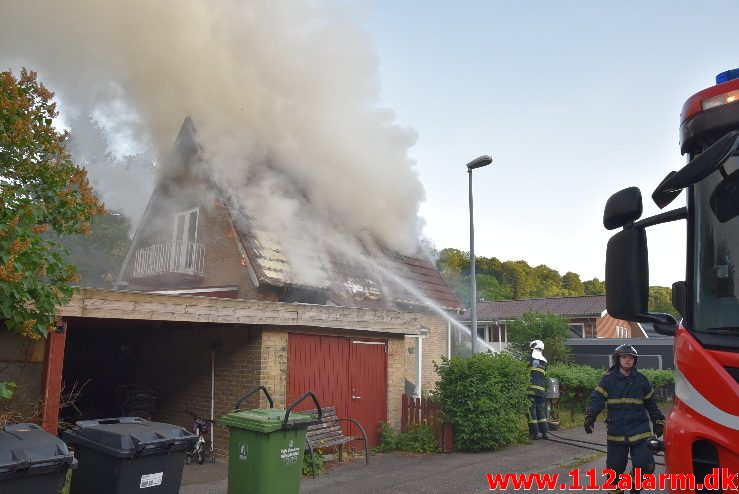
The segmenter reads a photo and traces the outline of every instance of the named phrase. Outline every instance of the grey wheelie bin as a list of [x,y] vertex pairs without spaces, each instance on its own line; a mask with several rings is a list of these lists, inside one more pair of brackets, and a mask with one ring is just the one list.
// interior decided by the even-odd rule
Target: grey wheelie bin
[[180,487],[186,452],[198,438],[180,426],[149,421],[136,417],[121,417],[109,419],[78,421],[74,429],[63,432],[62,438],[68,443],[74,445],[75,455],[79,462],[79,467],[72,478],[70,494],[129,494],[143,490],[148,494],[178,494]]
[[34,424],[23,423],[21,424],[11,424],[0,428],[0,494],[58,494],[64,486],[67,471],[77,466],[76,460],[63,441]]
[[[310,390],[285,410],[274,409],[273,400],[264,386],[258,386],[238,401],[234,410],[221,418],[219,422],[228,426],[230,438],[229,445],[228,494],[253,494],[272,493],[287,494],[299,492],[305,446],[306,428],[316,422],[312,415],[292,412],[295,407],[307,397],[311,396],[320,415],[320,406],[314,394]],[[264,391],[270,405],[269,409],[240,410],[241,403],[260,390]]]

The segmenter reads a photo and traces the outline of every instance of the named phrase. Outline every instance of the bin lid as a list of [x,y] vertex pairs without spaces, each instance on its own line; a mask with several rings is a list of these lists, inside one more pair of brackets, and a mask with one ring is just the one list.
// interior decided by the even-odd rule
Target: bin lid
[[[219,422],[230,427],[239,428],[259,432],[269,433],[282,429],[286,412],[284,409],[270,409],[236,410],[230,412],[219,420]],[[313,415],[305,413],[291,412],[288,418],[288,427],[293,428],[301,428],[306,427],[312,423],[314,419]]]
[[60,466],[64,464],[76,467],[76,461],[64,442],[57,437],[47,432],[37,425],[28,423],[6,425],[0,428],[0,474],[19,471],[25,471],[43,468]]
[[110,456],[127,458],[142,455],[169,453],[171,451],[185,450],[192,446],[197,439],[195,435],[180,426],[157,422],[153,422],[136,417],[121,417],[115,418],[77,421],[75,428],[64,432],[61,436],[66,442],[105,453]]

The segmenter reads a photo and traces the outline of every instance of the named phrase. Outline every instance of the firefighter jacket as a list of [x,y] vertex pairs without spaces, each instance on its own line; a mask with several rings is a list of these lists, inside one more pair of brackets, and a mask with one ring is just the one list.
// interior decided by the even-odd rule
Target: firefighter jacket
[[545,395],[545,382],[546,370],[548,365],[546,361],[534,358],[533,356],[529,356],[529,373],[530,377],[529,394],[544,397]]
[[625,443],[632,443],[647,439],[652,436],[649,421],[664,424],[664,417],[658,407],[654,398],[654,390],[646,377],[634,368],[628,377],[619,370],[614,365],[602,378],[592,393],[585,413],[594,417],[607,407],[607,438],[608,442]]

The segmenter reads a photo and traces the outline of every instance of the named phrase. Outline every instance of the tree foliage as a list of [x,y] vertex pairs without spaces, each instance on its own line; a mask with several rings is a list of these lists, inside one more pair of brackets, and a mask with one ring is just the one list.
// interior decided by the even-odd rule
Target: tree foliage
[[49,235],[50,239],[57,242],[65,248],[68,254],[63,258],[68,262],[76,266],[78,273],[80,286],[99,288],[112,288],[118,274],[121,268],[131,242],[129,237],[130,221],[123,215],[116,211],[110,211],[93,219],[89,235],[75,235],[59,237],[53,234]]
[[[563,275],[545,265],[532,267],[524,260],[502,262],[495,257],[489,258],[476,256],[476,286],[478,298],[488,300],[509,300],[531,298],[600,295],[605,295],[605,283],[597,278],[583,281],[577,273],[568,272]],[[442,275],[463,304],[469,307],[471,289],[469,253],[452,248],[445,248],[438,252],[436,265]],[[649,310],[653,312],[664,312],[680,317],[671,304],[671,288],[652,286],[649,290]]]
[[670,288],[655,286],[651,286],[649,289],[649,310],[652,312],[658,312],[671,314],[679,320],[681,316],[679,314],[672,304],[672,293]]
[[510,345],[508,350],[519,358],[526,359],[531,352],[528,344],[534,340],[542,340],[545,345],[544,354],[550,364],[557,362],[564,363],[570,360],[570,347],[564,343],[569,337],[568,319],[556,315],[531,312],[526,312],[519,318],[512,321],[509,326],[508,336]]
[[50,229],[59,236],[89,233],[91,218],[105,211],[88,182],[86,171],[73,163],[65,147],[67,133],[61,133],[52,125],[57,112],[52,93],[37,80],[36,73],[23,69],[18,79],[9,71],[0,72],[0,318],[8,329],[33,338],[43,337],[54,324],[57,307],[67,303],[74,290],[70,284],[77,277],[75,267],[64,260],[58,244],[42,235]]
[[[487,300],[502,300],[567,296],[602,295],[606,292],[604,283],[596,278],[583,282],[578,274],[571,272],[561,275],[555,270],[545,265],[531,267],[526,261],[520,260],[503,262],[494,257],[490,258],[476,256],[475,265],[478,297]],[[450,248],[440,250],[436,265],[440,272],[463,303],[469,307],[471,287],[469,253]]]

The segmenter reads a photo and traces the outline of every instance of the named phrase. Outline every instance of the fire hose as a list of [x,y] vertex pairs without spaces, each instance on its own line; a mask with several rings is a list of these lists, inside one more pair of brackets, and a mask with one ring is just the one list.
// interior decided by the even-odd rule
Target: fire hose
[[[564,438],[556,435],[551,432],[548,433],[549,439],[547,440],[563,444],[582,448],[600,452],[607,453],[607,451],[602,449],[598,449],[591,446],[585,446],[590,445],[603,447],[607,447],[607,445],[578,439],[574,439]],[[664,466],[664,463],[659,462],[655,461],[655,464],[659,465]],[[654,456],[664,456],[659,453],[653,452]],[[647,441],[654,440],[659,441],[654,437],[647,440]],[[574,444],[576,443],[583,443],[581,444]]]

